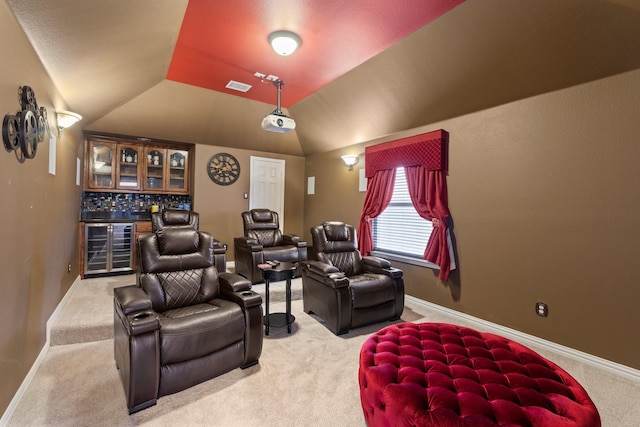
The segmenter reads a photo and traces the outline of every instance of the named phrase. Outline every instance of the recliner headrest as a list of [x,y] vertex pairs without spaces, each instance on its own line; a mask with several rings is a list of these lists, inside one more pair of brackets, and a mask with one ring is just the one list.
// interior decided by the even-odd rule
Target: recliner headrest
[[199,245],[199,233],[195,229],[188,225],[160,229],[156,234],[158,239],[158,245],[160,254],[165,255],[182,255],[197,252]]
[[179,209],[168,208],[170,209],[163,209],[162,212],[155,212],[151,214],[152,228],[152,232],[156,232],[161,229],[167,227],[189,225],[197,231],[199,228],[199,215],[197,212]]
[[333,221],[323,222],[323,227],[328,241],[346,241],[350,240],[348,229],[343,222]]
[[176,210],[170,209],[172,210],[164,210],[162,213],[162,217],[165,225],[172,225],[170,226],[179,225],[185,225],[189,224],[190,220],[190,212],[183,210]]
[[252,209],[251,212],[252,217],[255,222],[273,222],[273,214],[271,210],[267,209]]

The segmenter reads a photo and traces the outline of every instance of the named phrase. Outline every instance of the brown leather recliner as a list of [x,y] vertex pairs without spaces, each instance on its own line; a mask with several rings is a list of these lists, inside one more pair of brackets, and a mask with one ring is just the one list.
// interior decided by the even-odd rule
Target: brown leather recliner
[[130,414],[154,405],[159,397],[180,391],[239,367],[246,368],[257,363],[261,354],[263,341],[261,296],[250,289],[251,285],[247,279],[232,273],[218,273],[213,265],[213,240],[210,234],[197,231],[190,227],[168,227],[142,236],[138,240],[140,257],[136,285],[114,288],[114,355],[123,385]]
[[368,256],[363,258],[357,248],[356,230],[353,226],[332,220],[311,228],[313,247],[316,259],[304,262],[302,269],[303,295],[303,310],[307,313],[315,313],[324,319],[329,329],[336,335],[347,333],[349,329],[383,321],[399,319],[404,309],[404,283],[402,270],[391,267],[389,261],[378,257]]
[[190,225],[194,230],[199,230],[199,213],[186,210],[176,209],[164,209],[161,211],[152,213],[151,219],[152,223],[152,231],[155,232],[167,226],[171,226]]
[[[152,233],[168,226],[190,226],[196,230],[199,230],[199,213],[186,210],[176,209],[163,209],[162,212],[154,212],[151,217],[152,223]],[[213,239],[214,247],[214,265],[218,272],[226,272],[226,256],[227,246],[215,238]]]
[[249,279],[253,284],[263,282],[261,272],[257,265],[272,261],[297,263],[296,276],[301,276],[301,261],[307,260],[307,243],[300,240],[299,236],[292,234],[284,234],[280,231],[278,213],[267,209],[254,209],[241,213],[245,236],[234,238],[235,272]]

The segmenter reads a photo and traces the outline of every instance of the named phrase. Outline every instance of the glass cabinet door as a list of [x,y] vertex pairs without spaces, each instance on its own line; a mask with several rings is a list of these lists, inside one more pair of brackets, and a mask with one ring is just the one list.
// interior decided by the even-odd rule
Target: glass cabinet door
[[85,224],[84,247],[85,252],[84,255],[85,262],[84,269],[84,274],[92,274],[125,271],[132,271],[134,223],[92,223],[90,224]]
[[118,189],[133,190],[141,190],[141,173],[140,162],[139,160],[143,158],[142,148],[134,145],[118,144],[118,167],[116,175],[116,186]]
[[85,262],[84,269],[85,273],[100,273],[109,271],[109,224],[85,224]]
[[164,170],[166,158],[166,150],[152,147],[146,147],[145,150],[146,165],[145,184],[145,190],[165,190],[165,183]]
[[189,167],[194,160],[190,158],[192,149],[189,145],[177,143],[173,144],[161,142],[155,143],[113,138],[109,136],[86,135],[83,174],[83,190],[90,192],[108,192],[115,191],[125,193],[170,194],[189,194],[193,177]]
[[127,223],[125,224],[112,224],[111,235],[111,270],[114,271],[132,270],[133,244],[134,228],[133,224]]
[[90,141],[88,155],[89,164],[87,182],[89,188],[96,189],[110,189],[114,188],[114,156],[115,144],[111,142],[95,141]]
[[168,150],[169,167],[168,190],[172,192],[179,192],[186,193],[188,190],[188,152],[179,150]]

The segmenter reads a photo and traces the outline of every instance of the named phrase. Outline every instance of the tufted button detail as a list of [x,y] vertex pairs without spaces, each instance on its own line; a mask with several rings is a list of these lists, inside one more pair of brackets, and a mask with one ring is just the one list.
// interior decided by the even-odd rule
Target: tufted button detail
[[601,425],[599,414],[584,388],[564,370],[523,345],[493,334],[483,333],[461,326],[443,323],[425,323],[417,324],[406,322],[384,328],[368,338],[361,348],[359,373],[360,395],[364,415],[368,426],[428,426],[451,425],[486,426],[565,426],[596,427]]

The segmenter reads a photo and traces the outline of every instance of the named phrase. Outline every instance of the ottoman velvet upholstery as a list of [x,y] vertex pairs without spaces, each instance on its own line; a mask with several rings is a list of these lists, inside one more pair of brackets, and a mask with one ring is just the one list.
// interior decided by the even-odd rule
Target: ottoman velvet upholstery
[[569,426],[583,427],[600,426],[601,422],[597,409],[582,386],[560,367],[524,346],[500,336],[446,323],[400,323],[382,329],[367,339],[361,348],[359,373],[360,395],[365,419],[369,427],[382,426]]

